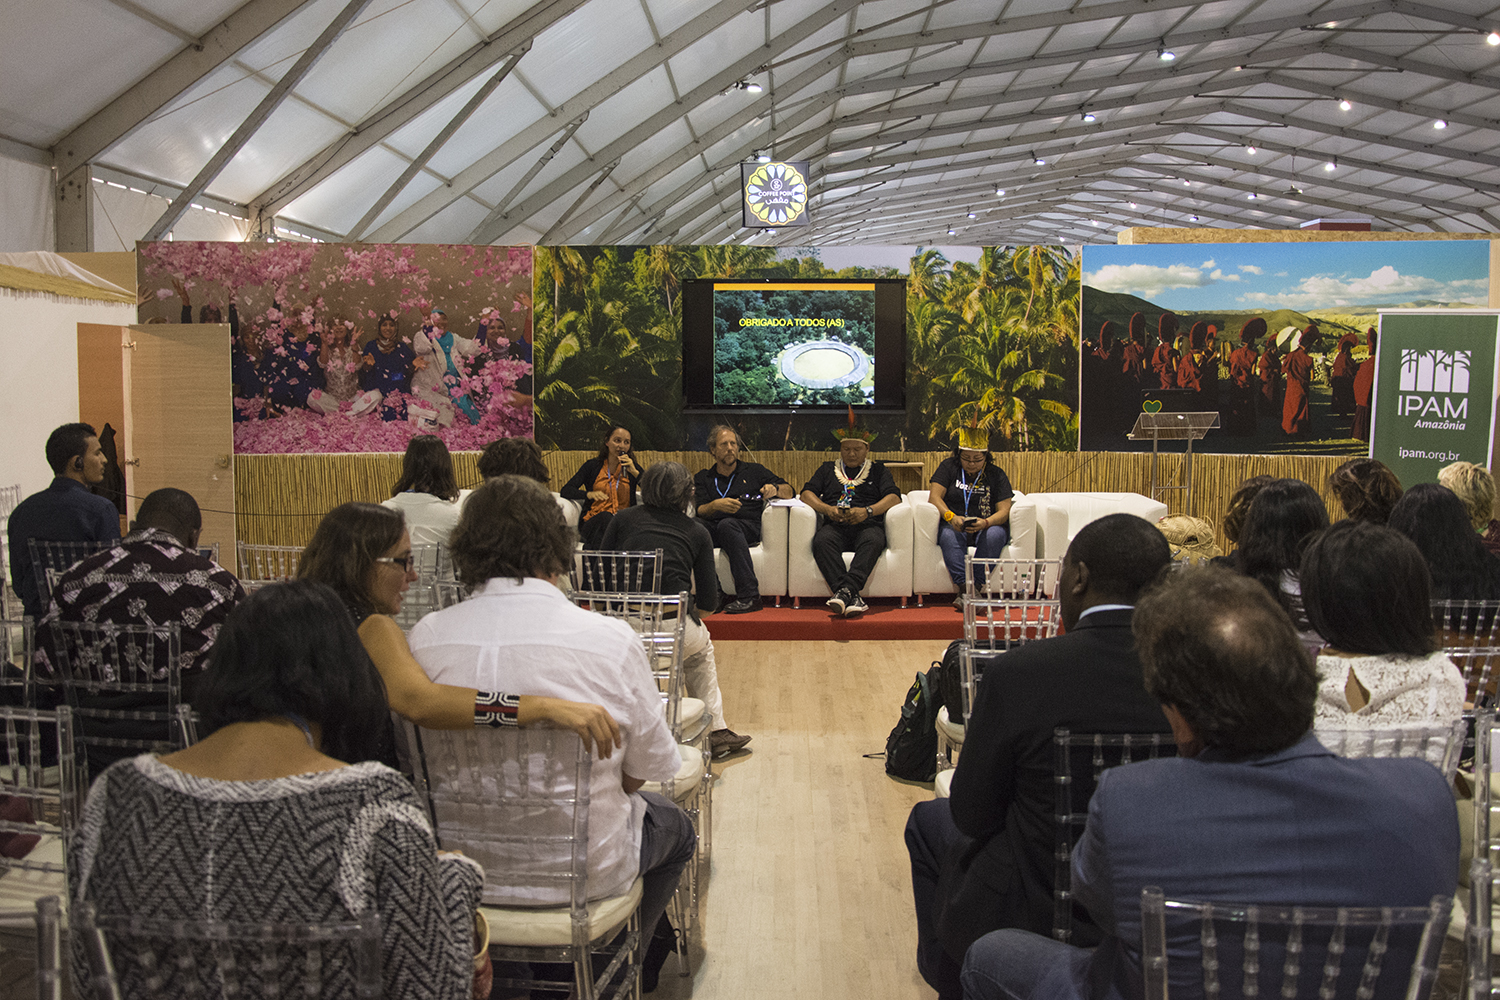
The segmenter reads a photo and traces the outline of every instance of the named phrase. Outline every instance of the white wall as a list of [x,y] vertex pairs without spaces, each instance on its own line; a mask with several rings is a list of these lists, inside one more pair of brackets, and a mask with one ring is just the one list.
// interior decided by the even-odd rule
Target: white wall
[[[96,179],[92,185],[95,199],[93,209],[93,251],[134,251],[138,240],[145,235],[170,204],[167,198]],[[243,242],[249,223],[226,215],[190,207],[170,233],[174,240]]]
[[47,167],[0,156],[0,252],[52,251],[55,245],[51,170]]
[[59,298],[50,294],[0,289],[0,415],[0,485],[21,484],[23,496],[44,488],[53,479],[44,457],[45,439],[56,426],[78,420],[77,324],[81,322],[122,325],[134,323],[136,311],[134,305]]

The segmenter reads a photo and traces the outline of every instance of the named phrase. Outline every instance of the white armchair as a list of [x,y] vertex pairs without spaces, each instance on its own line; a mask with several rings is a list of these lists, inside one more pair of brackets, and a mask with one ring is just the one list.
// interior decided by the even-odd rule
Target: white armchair
[[[912,593],[913,540],[913,507],[902,501],[884,515],[887,544],[861,594],[865,597],[901,597],[903,607]],[[828,598],[831,592],[819,571],[811,551],[811,543],[817,528],[817,516],[810,506],[800,505],[790,508],[787,541],[787,594],[793,598],[794,606],[800,606],[800,597]],[[853,552],[846,552],[843,557],[846,566],[852,562]]]
[[[788,565],[788,507],[768,505],[763,510],[761,522],[763,540],[749,549],[761,596],[779,599],[787,595]],[[727,555],[717,546],[714,550],[715,567],[721,595],[735,595],[734,584]],[[690,507],[689,514],[694,515],[695,508]]]
[[1028,496],[1036,508],[1036,557],[1049,559],[1062,558],[1072,540],[1081,528],[1092,521],[1114,513],[1133,514],[1155,523],[1169,512],[1167,505],[1136,493],[1036,493]]
[[[929,490],[920,490],[907,493],[903,501],[912,506],[914,538],[912,588],[920,607],[924,594],[951,594],[957,592],[944,564],[937,542],[938,527],[941,522],[938,510],[929,500]],[[1034,559],[1038,555],[1036,538],[1037,516],[1036,506],[1030,496],[1015,492],[1009,519],[1009,541],[998,558],[1013,559]]]

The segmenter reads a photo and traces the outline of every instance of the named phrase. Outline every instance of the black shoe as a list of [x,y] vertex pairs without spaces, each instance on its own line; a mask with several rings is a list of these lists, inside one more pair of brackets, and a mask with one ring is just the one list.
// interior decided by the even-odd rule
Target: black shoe
[[841,588],[824,603],[837,615],[841,616],[845,613],[845,609],[847,600],[851,596],[849,591],[845,588]]
[[731,730],[726,728],[713,731],[710,735],[711,757],[716,758],[725,757],[741,750],[751,741],[752,737],[738,734]]
[[723,610],[725,614],[741,614],[755,612],[762,610],[763,606],[761,601],[758,597],[752,598],[747,597],[734,600],[725,606]]
[[849,617],[860,614],[868,610],[868,606],[861,596],[856,593],[849,592],[844,606],[843,617]]
[[656,927],[647,947],[642,961],[641,980],[642,993],[652,992],[657,988],[660,970],[668,955],[677,949],[677,935],[667,916],[663,914]]
[[959,592],[955,597],[952,603],[953,608],[962,613],[964,609],[965,596],[963,592]]

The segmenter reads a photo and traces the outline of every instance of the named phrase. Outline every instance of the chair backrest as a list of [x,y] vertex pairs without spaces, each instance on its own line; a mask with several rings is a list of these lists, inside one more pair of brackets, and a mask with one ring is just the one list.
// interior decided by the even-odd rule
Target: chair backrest
[[1493,908],[1497,890],[1500,886],[1500,874],[1488,852],[1479,848],[1477,842],[1469,873],[1469,895],[1466,901],[1468,921],[1465,931],[1467,943],[1467,989],[1463,995],[1469,1000],[1484,1000],[1497,994],[1491,966],[1493,952]]
[[19,503],[22,498],[22,488],[20,483],[8,486],[0,487],[0,520],[6,519]]
[[1020,600],[1056,600],[1062,559],[1000,559],[978,558],[970,550],[965,556],[965,594],[971,598],[987,596]]
[[[0,796],[24,803],[26,815],[13,820],[0,820],[0,832],[12,837],[38,837],[30,854],[15,859],[0,852],[0,873],[13,869],[66,874],[66,845],[70,843],[82,805],[75,761],[73,714],[67,705],[48,711],[0,706]],[[43,750],[44,742],[55,746],[58,775],[57,782],[50,782]],[[59,851],[34,850],[42,838],[53,838]]]
[[1495,709],[1488,707],[1476,711],[1474,718],[1474,844],[1473,855],[1476,860],[1483,858],[1500,867],[1500,845],[1495,842],[1496,833],[1500,828],[1496,814],[1500,807],[1492,787],[1495,727]]
[[38,898],[33,907],[0,909],[0,927],[17,928],[29,920],[35,929],[36,951],[35,986],[34,996],[39,1000],[62,1000],[61,947],[61,908],[60,897],[51,895]]
[[1462,673],[1468,688],[1468,700],[1475,705],[1493,704],[1496,687],[1496,666],[1500,664],[1500,600],[1434,600],[1431,605],[1434,626],[1441,642],[1443,651]]
[[76,903],[71,914],[71,933],[81,938],[95,997],[128,1000],[173,996],[210,998],[294,996],[364,1000],[383,996],[381,921],[373,910],[355,921],[321,924],[232,922],[202,919],[168,920],[139,915],[99,914],[92,902]]
[[[1158,887],[1145,887],[1141,894],[1142,964],[1146,1000],[1168,1000],[1169,990],[1179,997],[1257,996],[1314,997],[1324,1000],[1383,997],[1425,1000],[1431,993],[1451,909],[1452,898],[1439,896],[1423,907],[1323,907],[1169,900]],[[1178,954],[1196,940],[1201,951],[1201,979],[1179,973],[1174,982],[1168,960],[1169,922],[1175,932],[1169,938]],[[1201,980],[1201,992],[1192,987]]]
[[453,580],[452,565],[442,544],[412,545],[412,552],[418,579],[411,584],[404,597],[400,612],[393,617],[403,630],[409,630],[425,615],[441,607],[435,585],[441,580]]
[[444,609],[460,603],[468,597],[469,588],[455,580],[437,580],[433,586],[433,592],[436,609]]
[[32,619],[28,616],[13,619],[5,617],[0,608],[0,693],[0,704],[35,707],[33,683],[34,632]]
[[113,547],[117,541],[54,541],[32,538],[27,541],[37,588],[44,605],[50,602],[53,582],[74,565],[97,552]]
[[1137,761],[1176,755],[1177,747],[1171,733],[1073,733],[1067,728],[1059,727],[1054,730],[1054,825],[1055,847],[1053,937],[1066,943],[1072,937],[1074,898],[1071,891],[1071,850],[1087,819],[1089,802],[1101,775],[1108,768]]
[[1453,779],[1463,752],[1468,732],[1468,720],[1461,718],[1447,725],[1369,728],[1363,729],[1316,729],[1315,736],[1326,748],[1341,757],[1358,758],[1414,757],[1424,759],[1440,769],[1449,781]]
[[[466,730],[428,730],[404,720],[402,726],[412,759],[415,791],[433,821],[435,837],[442,850],[459,850],[484,867],[484,902],[488,905],[509,905],[521,897],[571,906],[576,914],[582,913],[587,899],[587,868],[590,756],[581,739],[572,731],[556,729],[477,728]],[[574,918],[575,945],[587,946],[586,929]]]
[[[130,754],[187,746],[177,710],[181,699],[180,630],[175,622],[162,627],[57,621],[47,624],[46,647],[57,654],[61,682],[76,718],[77,740],[83,751],[79,756],[95,775],[101,764]],[[90,747],[99,748],[91,762],[87,756]]]
[[237,542],[237,575],[244,584],[286,581],[296,577],[303,547],[258,544]]
[[621,594],[656,594],[658,576],[663,559],[663,549],[650,551],[598,551],[586,550],[575,554],[575,571],[572,583],[574,590]]
[[964,603],[964,639],[976,648],[1007,649],[1015,645],[1056,636],[1061,625],[1059,601],[1052,599],[1001,599],[966,596]]
[[574,590],[570,597],[575,603],[601,614],[624,621],[641,637],[648,661],[662,698],[667,725],[674,737],[680,739],[682,732],[681,703],[684,681],[681,671],[685,628],[690,599],[686,591],[675,595],[624,595]]
[[960,682],[959,686],[960,702],[955,713],[954,706],[948,706],[950,721],[959,725],[966,725],[974,704],[978,685],[986,669],[997,664],[1005,649],[981,648],[965,643],[960,647],[959,654]]

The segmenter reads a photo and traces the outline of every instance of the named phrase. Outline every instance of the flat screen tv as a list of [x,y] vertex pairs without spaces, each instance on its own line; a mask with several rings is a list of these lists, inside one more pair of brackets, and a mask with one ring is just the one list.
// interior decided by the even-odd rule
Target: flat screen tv
[[691,279],[684,281],[681,294],[684,346],[684,404],[687,409],[785,409],[802,408],[904,410],[906,283],[904,279],[821,279],[799,280]]

